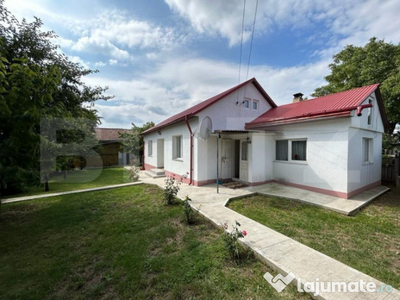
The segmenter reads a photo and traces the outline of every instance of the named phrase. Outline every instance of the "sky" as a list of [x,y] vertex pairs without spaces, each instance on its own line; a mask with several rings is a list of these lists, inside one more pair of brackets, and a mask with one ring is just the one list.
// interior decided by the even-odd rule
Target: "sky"
[[[59,37],[54,41],[72,61],[99,72],[84,78],[85,83],[91,86],[109,86],[108,95],[115,95],[112,100],[96,102],[95,108],[101,117],[101,127],[118,128],[130,128],[132,122],[139,126],[149,121],[158,122],[254,76],[278,105],[290,103],[294,93],[301,92],[307,97],[318,87],[325,84],[324,76],[328,75],[332,56],[350,44],[363,47],[372,36],[396,44],[400,42],[400,0],[259,0],[256,13],[256,0],[236,0],[113,0],[5,0],[5,6],[19,19],[25,18],[30,22],[35,15],[43,21],[45,30],[54,30]],[[252,48],[251,43],[253,23],[256,15]],[[243,13],[244,17],[243,43],[241,44]],[[240,60],[240,48],[243,54]]]

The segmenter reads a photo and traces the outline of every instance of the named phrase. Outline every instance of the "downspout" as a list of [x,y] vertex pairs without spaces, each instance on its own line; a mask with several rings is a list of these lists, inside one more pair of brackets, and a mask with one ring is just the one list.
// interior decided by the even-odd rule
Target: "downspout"
[[365,105],[361,105],[357,107],[357,112],[356,110],[357,116],[361,116],[362,115],[361,111],[365,108],[369,108],[372,107],[372,104],[363,104]]
[[185,116],[185,121],[189,131],[190,135],[190,170],[189,174],[190,178],[189,184],[190,186],[193,182],[193,135],[192,130],[188,121],[188,115]]

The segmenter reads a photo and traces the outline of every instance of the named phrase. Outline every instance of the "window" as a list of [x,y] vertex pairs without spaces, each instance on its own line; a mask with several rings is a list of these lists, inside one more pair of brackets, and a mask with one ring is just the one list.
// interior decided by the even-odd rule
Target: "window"
[[174,136],[173,139],[173,159],[181,159],[182,157],[182,136]]
[[366,163],[372,163],[373,161],[372,148],[373,150],[372,143],[372,139],[368,138],[363,138],[363,162]]
[[[371,107],[369,108],[368,109],[368,115],[367,124],[370,125],[372,124],[372,111],[373,113],[372,109],[374,108]],[[369,99],[368,103],[371,104],[372,104],[372,99]]]
[[258,101],[257,100],[253,100],[252,105],[253,110],[258,110]]
[[148,143],[148,156],[152,156],[153,154],[153,145],[152,140],[149,140]]
[[250,100],[246,99],[243,101],[243,104],[244,108],[249,109],[250,107]]
[[247,161],[248,159],[248,143],[247,141],[243,141],[242,143],[241,160],[243,161]]
[[290,159],[295,160],[306,161],[306,141],[292,141],[292,158]]
[[288,161],[288,140],[277,140],[276,143],[276,160],[287,161]]
[[276,140],[276,160],[279,161],[306,161],[307,155],[307,141],[305,140]]

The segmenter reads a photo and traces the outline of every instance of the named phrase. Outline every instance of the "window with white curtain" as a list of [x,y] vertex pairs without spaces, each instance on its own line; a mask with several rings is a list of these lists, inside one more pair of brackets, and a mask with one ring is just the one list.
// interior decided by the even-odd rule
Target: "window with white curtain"
[[369,138],[363,138],[363,162],[366,163],[372,163],[373,161],[373,155],[372,151],[373,147],[373,140]]
[[245,99],[243,102],[243,106],[245,109],[249,109],[250,107],[250,100],[249,99]]
[[288,140],[277,140],[276,143],[276,160],[284,161],[288,161]]
[[305,140],[301,140],[303,141],[293,141],[291,142],[292,146],[292,155],[291,159],[293,160],[302,161],[306,161],[307,143]]
[[306,161],[307,159],[307,141],[305,140],[276,140],[276,158],[275,156],[276,161]]
[[173,139],[173,159],[181,159],[183,157],[182,154],[182,136],[174,136]]
[[153,152],[153,145],[152,140],[149,140],[148,143],[148,156],[152,156]]

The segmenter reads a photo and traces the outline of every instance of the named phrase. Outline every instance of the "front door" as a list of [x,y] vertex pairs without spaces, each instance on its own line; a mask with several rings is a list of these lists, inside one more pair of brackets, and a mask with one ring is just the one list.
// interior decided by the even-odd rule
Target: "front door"
[[240,143],[240,170],[239,179],[242,181],[248,182],[248,142],[245,140],[241,140]]
[[223,139],[222,142],[221,166],[221,175],[222,179],[225,179],[232,178],[232,149],[233,151],[232,145],[233,141],[231,140],[227,140]]

